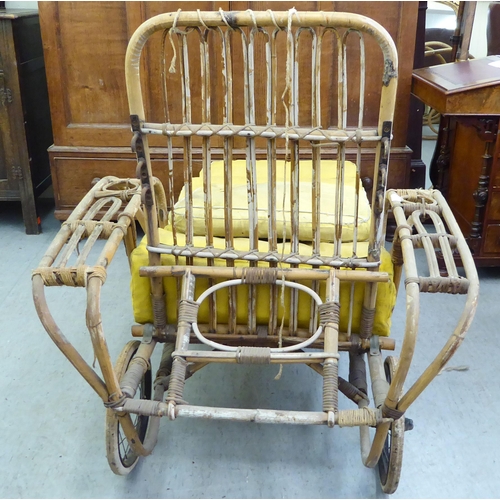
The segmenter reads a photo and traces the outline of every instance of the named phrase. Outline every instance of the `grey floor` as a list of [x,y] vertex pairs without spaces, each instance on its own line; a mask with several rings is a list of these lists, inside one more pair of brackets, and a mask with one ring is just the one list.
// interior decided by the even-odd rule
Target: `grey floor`
[[[0,204],[0,321],[2,353],[0,367],[1,406],[0,497],[145,498],[165,497],[180,498],[383,498],[375,471],[364,468],[360,461],[358,429],[265,425],[192,420],[163,421],[155,453],[141,462],[129,477],[115,477],[108,468],[104,445],[104,409],[96,396],[54,346],[38,321],[31,298],[30,276],[59,227],[49,201],[41,206],[43,235],[25,236],[19,205],[11,203]],[[480,269],[481,294],[476,318],[463,346],[449,364],[468,367],[467,371],[448,371],[439,376],[407,413],[415,422],[414,430],[406,434],[404,463],[400,486],[393,498],[492,498],[500,495],[500,468],[498,463],[500,395],[497,379],[500,348],[498,294],[500,290],[500,269]],[[306,367],[286,367],[280,380],[275,382],[276,367],[228,367],[212,366],[192,377],[186,387],[186,400],[196,404],[292,409],[318,409],[321,405],[320,377]],[[413,382],[444,343],[464,305],[462,298],[423,295],[419,341],[408,383]],[[103,322],[112,356],[116,359],[123,345],[129,340],[132,318],[126,258],[122,250],[111,266],[102,297]],[[93,357],[84,318],[85,296],[81,289],[50,290],[49,303],[62,330],[90,363]],[[404,298],[401,293],[393,318],[392,336],[401,344],[404,320]],[[346,358],[341,358],[341,375],[346,376]],[[352,406],[343,400],[344,409]]]

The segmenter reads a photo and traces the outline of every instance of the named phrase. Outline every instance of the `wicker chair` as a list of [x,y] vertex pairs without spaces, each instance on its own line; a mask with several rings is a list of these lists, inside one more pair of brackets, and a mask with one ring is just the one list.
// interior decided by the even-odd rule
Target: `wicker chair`
[[[359,426],[363,464],[378,467],[383,490],[392,493],[399,482],[405,429],[411,426],[404,413],[454,354],[473,319],[478,293],[478,279],[470,252],[451,211],[439,191],[386,189],[397,81],[397,51],[387,31],[367,17],[346,13],[290,12],[180,12],[156,16],[139,27],[130,41],[126,58],[126,75],[133,136],[132,146],[137,156],[137,179],[103,178],[96,183],[63,225],[33,275],[33,294],[39,317],[51,338],[103,401],[106,409],[106,444],[109,463],[115,474],[127,474],[142,456],[150,454],[156,442],[160,417],[191,417],[288,424],[322,424],[330,427]],[[323,407],[311,412],[201,407],[185,403],[183,395],[185,380],[210,363],[304,363],[323,376]],[[127,343],[114,367],[110,358],[101,322],[99,298],[109,264],[123,239],[131,267],[134,313],[139,324],[132,327],[132,334],[143,338]],[[420,292],[467,294],[467,301],[458,325],[441,351],[407,392],[402,391],[416,345]],[[57,327],[49,311],[44,292],[46,286],[87,287],[87,323],[101,375],[88,365]],[[164,97],[164,122],[145,117],[140,57],[147,40],[158,31],[162,36],[161,85]],[[365,39],[379,48],[381,66],[379,123],[365,126]],[[390,316],[404,266],[407,316],[400,356],[383,359],[382,351],[396,349],[390,337]],[[169,153],[167,194],[152,172],[148,142],[151,134],[164,138]],[[372,196],[369,201],[360,181],[360,166],[368,147],[374,152]],[[390,254],[384,250],[386,222],[390,211],[398,224]],[[160,365],[152,388],[150,357],[158,343],[164,343]],[[349,353],[349,382],[337,376],[340,351]],[[419,247],[425,250],[429,276],[418,273],[414,251]],[[348,86],[350,52],[359,58],[359,75]],[[99,237],[107,241],[94,264],[88,263],[90,250]],[[337,61],[336,74],[321,74],[326,52]],[[334,97],[337,101],[335,123],[326,122],[323,110]],[[338,410],[339,391],[355,403],[352,410]],[[448,275],[439,272],[435,249],[442,251]],[[179,173],[184,181],[181,194],[174,196],[174,180]],[[466,276],[458,275],[453,252],[461,257]],[[135,220],[139,222],[147,236],[138,246]],[[334,92],[324,92],[319,78],[330,78]],[[200,79],[201,93],[195,96],[191,90],[193,77]],[[373,398],[369,396],[365,361],[367,357]],[[216,110],[210,97],[215,88],[220,93]],[[212,350],[194,350],[194,343],[207,344]],[[174,152],[180,148],[183,160],[174,162]],[[78,242],[87,239],[76,256]],[[307,78],[298,70],[309,67]],[[191,50],[193,39],[200,49]],[[304,91],[312,98],[299,98]]]

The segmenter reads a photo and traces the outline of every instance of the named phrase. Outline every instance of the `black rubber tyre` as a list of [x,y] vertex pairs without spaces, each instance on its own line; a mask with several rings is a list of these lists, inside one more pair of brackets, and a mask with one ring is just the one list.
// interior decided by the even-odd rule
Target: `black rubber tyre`
[[[105,422],[106,430],[106,450],[108,462],[113,472],[118,475],[126,475],[130,473],[136,465],[140,457],[131,449],[115,412],[107,409]],[[130,341],[125,346],[119,356],[115,366],[116,373],[119,381],[123,376],[132,358],[140,345],[140,341]],[[152,385],[152,377],[151,370],[149,367],[140,383],[135,397],[141,399],[151,399]],[[131,415],[135,427],[141,442],[144,442],[150,417],[141,415]]]
[[[391,424],[381,456],[378,463],[379,476],[382,489],[385,493],[390,494],[395,492],[399,483],[402,465],[404,443],[405,419],[406,418],[402,417]],[[384,365],[387,381],[390,383],[398,365],[398,358],[389,355],[385,360]]]

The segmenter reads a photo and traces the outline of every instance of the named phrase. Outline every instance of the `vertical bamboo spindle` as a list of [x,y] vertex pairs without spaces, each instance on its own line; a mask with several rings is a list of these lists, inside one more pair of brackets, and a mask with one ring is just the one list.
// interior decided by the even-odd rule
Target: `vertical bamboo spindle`
[[[320,255],[321,231],[321,215],[320,211],[321,187],[321,149],[319,141],[311,141],[312,155],[312,205],[311,209],[312,217],[312,237],[313,255]],[[311,123],[312,127],[321,127],[321,99],[319,82],[321,81],[321,38],[319,42],[315,30],[310,30],[312,36],[311,91]],[[318,309],[315,301],[311,301],[311,316],[309,330],[312,334],[316,328],[318,317]],[[319,294],[319,281],[316,280],[312,282],[312,288],[314,292]]]
[[[192,179],[193,175],[192,168],[192,137],[187,135],[184,139],[184,155],[183,170],[185,197],[186,243],[189,246],[193,244],[193,236],[194,232],[193,225],[192,200]],[[180,67],[181,69],[182,91],[182,107],[184,123],[191,123],[192,119],[191,106],[191,97],[190,74],[188,48],[187,33],[184,32],[181,36],[181,51],[180,49],[181,61]],[[193,257],[186,257],[186,265],[193,265]]]
[[[206,247],[213,247],[213,225],[212,202],[211,169],[211,152],[210,145],[211,141],[210,137],[202,136],[202,163],[203,179],[204,201],[204,209],[206,233]],[[210,75],[209,42],[210,30],[206,29],[200,32],[200,51],[201,81],[202,123],[211,123],[210,96]],[[211,294],[209,298],[209,327],[211,331],[216,331],[217,325],[217,317],[216,294]],[[207,266],[214,266],[214,258],[207,258]],[[214,282],[212,278],[208,278],[209,287],[213,286]]]
[[[300,178],[299,165],[299,144],[298,140],[292,140],[289,146],[291,158],[290,187],[291,238],[291,253],[297,253],[299,248],[299,182]],[[292,38],[289,44],[289,48],[290,54],[286,54],[290,59],[290,88],[289,92],[291,96],[290,100],[289,109],[290,114],[289,119],[292,127],[298,126],[298,109],[299,103],[298,92],[299,88],[298,73],[298,59],[299,55],[298,44],[298,32],[296,32],[294,39],[292,33],[288,36]],[[290,293],[290,310],[289,327],[291,335],[296,334],[298,323],[298,290],[292,289]],[[282,215],[286,220],[286,214]],[[298,267],[296,264],[290,267]]]
[[[177,333],[175,350],[178,352],[188,349],[192,322],[186,312],[183,301],[194,301],[195,278],[189,270],[184,274],[182,282],[181,301],[179,307],[178,329]],[[166,401],[168,405],[167,413],[170,420],[175,419],[175,406],[182,402],[187,363],[185,359],[180,356],[176,356],[173,361]]]
[[[268,172],[267,178],[268,188],[268,248],[271,253],[277,250],[277,221],[276,212],[277,208],[276,191],[276,170],[277,166],[276,149],[276,139],[267,139],[267,150]],[[281,31],[276,28],[266,42],[267,93],[266,97],[267,111],[267,125],[276,125],[276,108],[277,104],[276,100],[277,86],[277,69],[276,36]],[[270,286],[270,311],[268,327],[268,334],[273,335],[277,328],[278,318],[278,288],[275,283]],[[270,263],[270,267],[276,267],[277,263]]]
[[[339,281],[335,276],[335,271],[331,270],[330,275],[327,281],[327,303],[337,305],[334,309],[326,314],[326,318],[321,320],[324,325],[324,346],[325,352],[338,354],[339,315]],[[323,411],[329,412],[328,425],[333,426],[334,419],[330,416],[338,410],[338,356],[326,358],[323,367]]]
[[[233,151],[233,136],[224,136],[224,149],[223,153],[224,161],[224,210],[225,232],[225,249],[230,250],[234,248],[232,216],[232,173]],[[231,32],[229,28],[224,31],[219,28],[222,44],[223,78],[225,95],[223,113],[224,124],[231,124],[233,120],[233,92],[232,69]],[[228,321],[230,333],[236,333],[237,317],[237,287],[230,287],[228,294],[229,306],[229,317]],[[225,262],[227,267],[231,267],[235,264],[229,260]]]
[[[249,231],[249,250],[258,250],[258,218],[257,195],[256,152],[254,137],[248,137],[246,141],[246,166],[248,209]],[[249,38],[242,32],[243,55],[244,69],[244,89],[245,123],[255,125],[255,82],[254,75],[255,71],[254,48],[254,42],[255,36],[258,32],[257,27],[253,27],[250,32]],[[248,322],[249,334],[255,334],[256,330],[256,285],[249,285],[248,302]],[[255,267],[257,262],[250,262],[250,267]]]

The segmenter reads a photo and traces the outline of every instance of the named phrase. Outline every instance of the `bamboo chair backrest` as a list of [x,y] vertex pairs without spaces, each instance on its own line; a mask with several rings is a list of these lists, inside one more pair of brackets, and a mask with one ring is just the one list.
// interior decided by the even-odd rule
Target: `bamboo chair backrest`
[[[169,207],[174,206],[174,148],[181,146],[184,152],[183,172],[185,203],[185,246],[179,247],[174,223],[174,255],[233,258],[319,265],[377,268],[384,237],[384,202],[397,80],[397,55],[395,45],[386,30],[374,21],[360,15],[334,12],[298,12],[293,9],[285,12],[181,12],[159,15],[143,23],[133,35],[128,47],[126,59],[127,88],[133,129],[142,139],[141,154],[146,161],[148,179],[152,176],[147,134],[164,135],[169,153]],[[343,193],[345,158],[348,145],[356,151],[357,174],[354,224],[358,221],[359,169],[363,147],[376,148],[373,181],[372,210],[368,256],[358,259],[356,250],[357,240],[356,228],[351,258],[341,258]],[[145,117],[140,70],[141,52],[148,39],[156,32],[162,32],[161,90],[164,96],[164,110],[156,110],[153,117]],[[321,148],[326,145],[337,161],[337,188],[332,204],[335,217],[333,255],[321,255],[321,161],[325,154]],[[235,252],[232,217],[233,161],[236,157],[246,157],[246,168],[249,249]],[[379,63],[383,66],[378,121],[370,128],[363,124],[371,90],[365,88],[365,37],[373,39],[380,47]],[[312,258],[299,255],[299,181],[301,161],[305,154],[312,160],[311,188]],[[224,161],[224,225],[225,252],[213,249],[213,222],[211,162],[216,158]],[[192,193],[193,151],[201,151],[206,233],[203,248],[194,247]],[[277,194],[277,172],[282,169],[286,157],[286,181],[289,197],[284,208],[291,217],[285,234],[280,234],[277,228],[283,215],[282,199]],[[258,189],[256,161],[260,155],[267,159],[267,207],[257,206]],[[268,251],[257,253],[259,233],[258,212],[267,211]],[[149,247],[159,245],[155,219],[148,227]],[[350,56],[359,62],[359,73],[348,83]],[[325,113],[333,99],[337,100],[335,124]],[[277,251],[282,238],[289,241],[286,250]],[[157,219],[154,209],[149,218]],[[332,71],[331,58],[337,62]]]

